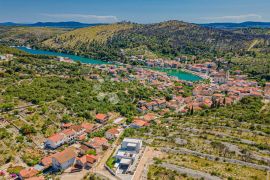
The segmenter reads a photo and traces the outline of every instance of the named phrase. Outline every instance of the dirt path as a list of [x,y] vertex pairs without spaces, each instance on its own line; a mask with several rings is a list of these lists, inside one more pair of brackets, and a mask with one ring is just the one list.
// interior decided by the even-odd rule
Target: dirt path
[[195,170],[191,169],[178,166],[167,163],[162,163],[162,165],[161,166],[168,169],[177,171],[178,173],[183,174],[187,174],[187,175],[192,177],[195,178],[202,178],[208,180],[222,180],[219,177],[210,175],[210,174]]
[[60,176],[60,179],[63,180],[79,180],[83,179],[83,177],[90,171],[84,170],[82,170],[82,171],[74,173],[65,173]]
[[104,176],[111,180],[116,180],[117,178],[110,173],[110,172],[106,170],[104,166],[105,166],[106,162],[117,147],[118,146],[118,142],[120,138],[122,133],[118,136],[118,137],[114,142],[110,148],[103,154],[101,159],[99,161],[97,165],[91,169],[91,172],[103,175]]
[[260,42],[260,41],[256,39],[256,40],[253,41],[248,49],[249,52],[256,44]]
[[149,165],[152,161],[154,157],[158,157],[161,158],[162,156],[162,152],[158,151],[156,151],[151,147],[146,147],[146,148],[142,157],[139,162],[139,163],[135,172],[132,180],[139,180],[147,178],[144,176],[146,176],[144,172],[148,172],[145,170],[147,170]]

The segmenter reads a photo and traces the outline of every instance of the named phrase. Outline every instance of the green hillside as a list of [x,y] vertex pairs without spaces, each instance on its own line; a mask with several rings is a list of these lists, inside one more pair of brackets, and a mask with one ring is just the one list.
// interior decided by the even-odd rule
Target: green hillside
[[143,25],[139,24],[122,23],[110,25],[85,28],[79,29],[66,33],[57,36],[44,42],[42,47],[59,51],[70,52],[87,56],[111,60],[116,60],[120,58],[122,54],[119,50],[123,49],[128,55],[139,51],[152,56],[161,56],[174,57],[182,54],[201,55],[205,57],[212,57],[216,55],[232,51],[235,52],[246,50],[252,45],[255,40],[265,41],[265,38],[270,38],[267,36],[263,37],[252,35],[241,34],[228,31],[206,28],[193,24],[186,23],[178,21],[168,21],[160,23]]
[[246,34],[261,35],[270,35],[270,29],[264,28],[244,28],[240,29],[233,29],[232,31],[236,33],[242,34]]
[[36,45],[37,43],[53,37],[59,34],[60,34],[64,33],[68,31],[68,29],[60,28],[53,28],[33,27],[22,27],[0,26],[0,42],[1,44],[10,45],[28,45],[28,44],[32,45]]
[[[97,26],[89,28],[83,28],[68,32],[57,36],[51,39],[44,41],[41,48],[47,48],[59,51],[67,52],[71,52],[77,54],[82,54],[88,56],[104,59],[108,59],[113,53],[107,49],[108,44],[107,42],[116,34],[126,30],[130,29],[134,26],[131,24],[114,24],[110,25],[105,25]],[[108,52],[108,57],[105,56]]]

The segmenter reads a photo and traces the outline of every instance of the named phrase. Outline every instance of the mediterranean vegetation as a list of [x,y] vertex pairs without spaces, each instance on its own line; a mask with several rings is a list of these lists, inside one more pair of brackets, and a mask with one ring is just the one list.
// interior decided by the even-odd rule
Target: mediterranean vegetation
[[36,45],[40,42],[46,40],[55,36],[66,32],[70,30],[68,29],[60,28],[56,28],[36,27],[30,27],[10,26],[0,26],[0,44],[3,44],[13,46],[18,45],[16,46],[29,45],[33,46]]
[[[160,70],[155,69],[137,68],[134,62],[130,66],[130,57],[143,55],[142,59],[153,58],[162,58],[170,60],[183,56],[187,57],[184,63],[191,65],[198,63],[213,62],[217,67],[210,70],[230,70],[234,72],[241,70],[242,75],[236,76],[244,79],[234,82],[257,82],[246,81],[245,77],[256,81],[263,86],[270,80],[270,66],[269,45],[270,35],[268,29],[251,28],[247,29],[212,29],[193,24],[177,21],[169,21],[155,24],[139,24],[127,22],[76,29],[24,27],[0,27],[0,54],[13,54],[13,58],[0,61],[0,164],[17,164],[8,166],[7,172],[18,174],[24,166],[31,167],[39,163],[47,154],[42,145],[47,138],[72,124],[76,125],[86,123],[94,124],[96,129],[84,137],[80,137],[79,144],[95,137],[99,140],[104,140],[109,129],[120,127],[119,137],[113,139],[109,138],[107,150],[112,152],[103,163],[111,169],[115,170],[116,159],[113,155],[116,147],[123,138],[128,137],[139,138],[143,140],[143,144],[155,152],[161,153],[156,157],[150,158],[144,175],[149,179],[191,179],[190,174],[195,174],[202,178],[241,179],[266,179],[270,160],[270,105],[269,100],[264,99],[263,87],[251,86],[249,90],[253,88],[258,90],[256,94],[245,96],[235,95],[230,104],[225,102],[229,95],[222,85],[213,83],[208,79],[194,83],[177,80],[168,76]],[[98,65],[83,64],[79,62],[60,62],[59,57],[43,55],[32,55],[18,49],[10,47],[12,45],[30,45],[31,47],[79,55],[107,61],[113,61],[125,63],[120,66],[114,64]],[[203,86],[209,86],[214,92],[210,95],[194,95],[194,91],[198,84],[202,87],[203,93],[208,94],[204,91]],[[198,110],[193,107],[195,98],[211,101],[211,105],[197,106]],[[104,124],[96,123],[97,115],[105,116],[109,115],[117,118],[108,118]],[[107,179],[100,174],[85,174],[84,179]],[[86,148],[84,155],[101,155],[98,150]],[[224,97],[223,103],[214,100],[214,95]],[[66,143],[57,150],[63,150],[70,145]],[[244,84],[239,91],[244,90]],[[214,90],[217,86],[218,91]]]
[[[166,177],[173,176],[178,177],[185,174],[181,170],[177,171],[177,167],[181,167],[202,172],[227,179],[266,179],[266,173],[265,169],[269,164],[269,140],[270,109],[269,104],[266,104],[259,98],[248,97],[243,99],[238,103],[230,106],[205,110],[188,116],[177,115],[162,119],[158,123],[139,130],[129,130],[125,131],[125,135],[135,137],[142,137],[149,146],[161,150],[164,154],[161,158],[155,159],[155,165],[150,167],[148,174],[149,179],[161,179],[165,172]],[[169,166],[174,168],[177,172],[166,170]]]
[[196,56],[198,60],[210,61],[217,57],[222,58],[232,63],[232,67],[242,69],[252,77],[269,80],[269,68],[264,68],[269,66],[269,59],[265,52],[269,52],[269,43],[270,37],[267,29],[257,29],[252,28],[248,29],[228,30],[213,29],[202,27],[198,25],[177,21],[170,21],[161,23],[146,25],[136,24],[127,22],[110,25],[92,27],[79,29],[59,35],[43,42],[40,48],[50,49],[55,51],[66,52],[104,60],[128,62],[128,57],[132,55],[145,55],[146,58],[152,58],[163,57],[173,59],[178,56],[184,55],[191,56]]
[[[117,112],[121,115],[130,118],[137,115],[136,104],[140,97],[146,99],[152,96],[164,96],[165,92],[161,92],[154,88],[144,86],[135,81],[131,82],[112,82],[110,76],[100,71],[96,68],[75,63],[71,64],[64,63],[53,60],[56,57],[30,55],[12,48],[2,46],[0,50],[3,53],[10,53],[18,55],[15,60],[0,62],[0,87],[1,91],[0,98],[0,113],[5,123],[0,129],[1,148],[0,149],[1,154],[0,161],[2,165],[14,160],[20,154],[21,159],[30,166],[38,163],[43,154],[38,148],[32,148],[42,143],[45,138],[55,133],[62,123],[71,122],[77,123],[82,122],[93,122],[96,113],[100,113]],[[90,78],[90,74],[99,74],[102,80],[94,80]],[[92,154],[95,152],[88,152]]]

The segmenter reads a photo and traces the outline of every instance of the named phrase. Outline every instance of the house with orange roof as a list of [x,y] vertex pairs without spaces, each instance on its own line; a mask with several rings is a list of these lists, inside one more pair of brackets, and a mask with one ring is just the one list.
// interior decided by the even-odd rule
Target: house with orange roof
[[102,137],[95,137],[91,140],[90,141],[90,142],[84,144],[91,148],[95,149],[97,153],[99,153],[103,150],[108,149],[109,146],[108,141],[106,138]]
[[73,149],[69,148],[68,148],[63,151],[55,154],[52,158],[52,165],[53,169],[62,171],[63,170],[64,170],[71,166],[75,163],[76,157],[77,155]]
[[164,109],[158,112],[158,114],[163,116],[164,115],[170,112],[171,111],[167,108],[165,109]]
[[208,98],[205,99],[201,102],[200,107],[205,108],[210,108],[212,104],[212,100]]
[[183,114],[185,114],[189,111],[188,110],[184,108],[179,111]]
[[72,129],[66,129],[62,131],[61,134],[64,134],[66,139],[66,141],[70,141],[75,139],[76,137],[76,132]]
[[91,148],[84,144],[80,144],[80,147],[76,150],[78,150],[80,155],[84,155],[88,152],[87,151],[91,150]]
[[52,157],[56,154],[52,154],[52,155],[47,156],[43,158],[40,162],[41,165],[45,167],[43,168],[46,169],[52,166]]
[[250,96],[261,97],[263,96],[262,92],[252,91],[250,92]]
[[143,113],[141,114],[145,114],[148,110],[146,106],[142,106],[138,108],[137,107],[138,112]]
[[79,136],[78,137],[77,139],[80,141],[83,141],[87,139],[87,134],[85,133]]
[[109,120],[109,116],[108,115],[99,113],[100,114],[97,114],[95,118],[98,123],[104,124]]
[[145,126],[148,126],[150,124],[145,121],[141,119],[135,118],[131,124],[130,125],[131,128],[141,128]]
[[85,133],[86,129],[84,128],[80,125],[73,125],[69,128],[72,129],[74,131],[75,131],[76,136],[79,136]]
[[93,155],[87,155],[89,154],[85,155],[81,157],[76,159],[76,164],[84,168],[90,168],[97,162],[98,158],[97,156]]
[[95,127],[95,125],[94,124],[86,123],[82,123],[81,125],[85,130],[85,132],[89,133],[93,131]]
[[166,100],[164,99],[160,99],[156,100],[157,103],[159,108],[162,109],[166,108]]
[[179,106],[172,101],[170,101],[166,103],[168,108],[172,110],[176,110],[178,107]]
[[39,171],[32,167],[24,169],[22,169],[19,173],[20,180],[21,179],[25,179],[30,178],[36,176],[39,172]]
[[45,147],[46,147],[50,148],[55,149],[59,147],[65,143],[66,142],[65,135],[60,133],[57,133],[53,135],[46,139],[45,143]]
[[71,125],[70,128],[65,129],[60,132],[53,135],[46,139],[46,140],[44,143],[46,148],[56,149],[57,148],[68,142],[73,141],[78,138],[82,138],[82,135],[85,134],[86,129],[80,125]]
[[181,96],[177,96],[173,98],[173,99],[177,101],[178,104],[183,104],[184,100],[185,99]]
[[110,140],[114,139],[118,137],[120,133],[119,129],[115,128],[112,128],[108,130],[105,132],[105,135],[106,139]]
[[149,113],[145,115],[144,114],[143,119],[144,121],[149,122],[154,121],[156,119],[156,115],[153,113]]

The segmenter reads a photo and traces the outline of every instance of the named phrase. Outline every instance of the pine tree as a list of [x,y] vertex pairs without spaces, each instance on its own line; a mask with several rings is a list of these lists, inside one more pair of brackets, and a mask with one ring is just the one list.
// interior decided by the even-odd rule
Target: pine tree
[[194,110],[193,105],[190,111],[190,115],[193,115],[194,114]]

